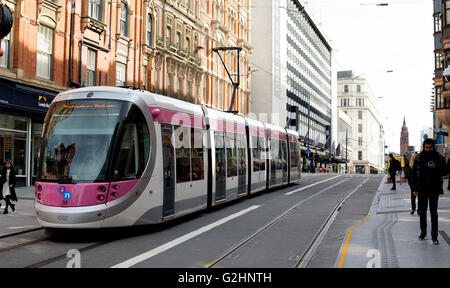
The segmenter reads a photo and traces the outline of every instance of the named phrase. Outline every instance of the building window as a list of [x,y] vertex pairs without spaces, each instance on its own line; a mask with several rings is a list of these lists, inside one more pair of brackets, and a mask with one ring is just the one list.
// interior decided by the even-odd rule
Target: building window
[[146,29],[147,37],[147,44],[148,46],[152,46],[152,26],[153,22],[152,15],[149,13],[148,12],[147,19],[147,31]]
[[363,160],[363,152],[362,151],[358,151],[358,160],[361,161]]
[[442,31],[442,24],[441,15],[440,13],[435,15],[434,16],[434,21],[435,27],[434,32],[437,33]]
[[443,61],[441,52],[435,52],[435,70],[438,70],[443,69]]
[[357,107],[364,107],[364,98],[357,98]]
[[357,92],[361,92],[361,85],[357,85]]
[[126,3],[122,1],[121,3],[120,16],[120,34],[123,36],[127,37],[128,35],[128,16],[127,5]]
[[362,124],[358,124],[358,132],[361,133],[363,132],[363,125]]
[[180,43],[181,45],[180,41],[181,43],[181,32],[177,31],[176,36],[175,43],[177,48],[181,48]]
[[362,111],[358,111],[358,119],[361,120],[363,119],[363,115]]
[[345,98],[341,99],[341,106],[344,107],[348,107],[349,105],[349,100],[348,98]]
[[0,57],[0,67],[9,68],[9,64],[10,46],[10,34],[8,34],[5,38],[0,41],[0,47],[1,49],[4,53],[2,57]]
[[40,25],[38,29],[37,57],[36,76],[47,79],[51,79],[52,58],[53,48],[53,30],[45,26]]
[[446,21],[446,25],[450,25],[450,0],[446,0],[445,3],[445,7]]
[[116,62],[116,86],[125,86],[126,82],[126,64],[120,63],[121,62]]
[[185,48],[189,53],[190,51],[190,37],[186,37],[185,44]]
[[349,92],[349,90],[348,85],[344,85],[344,92],[347,92],[345,93]]
[[359,146],[363,146],[363,138],[362,137],[358,137],[358,144]]
[[86,86],[95,86],[96,81],[96,68],[97,52],[94,50],[88,49],[87,56],[87,69],[86,82]]
[[101,21],[102,17],[101,13],[102,7],[102,1],[100,0],[89,0],[89,17],[90,17],[99,21]]
[[167,45],[170,45],[171,41],[171,26],[167,26],[166,31],[166,39]]

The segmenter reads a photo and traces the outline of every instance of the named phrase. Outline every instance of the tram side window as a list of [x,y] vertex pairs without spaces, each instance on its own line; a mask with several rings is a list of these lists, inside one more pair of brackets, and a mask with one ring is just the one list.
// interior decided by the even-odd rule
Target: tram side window
[[237,150],[239,158],[239,175],[244,175],[246,172],[246,168],[245,149],[245,141],[244,134],[236,134],[235,137],[236,135]]
[[224,137],[222,132],[220,132],[216,131],[214,135],[215,135],[215,141],[216,161],[216,172],[221,175],[225,176],[225,152]]
[[139,178],[144,171],[150,152],[150,138],[148,128],[144,117],[137,107],[132,106],[129,111],[123,131],[118,153],[113,165],[114,169],[113,177],[114,181],[126,180]]
[[226,133],[226,137],[225,135],[226,140],[225,147],[226,145],[227,167],[227,177],[237,176],[237,160],[236,143],[235,134],[233,133]]
[[280,156],[279,153],[279,144],[277,140],[275,139],[270,139],[270,143],[271,163],[271,169],[274,170],[278,170],[279,162],[278,160]]
[[281,159],[283,166],[283,170],[286,171],[287,171],[287,156],[288,158],[287,149],[287,142],[285,141],[281,141],[281,149],[282,149],[281,153],[282,159]]
[[265,169],[266,157],[265,146],[264,137],[258,137],[258,145],[260,153],[260,171],[264,171],[266,168]]
[[192,173],[191,177],[193,181],[204,180],[204,157],[203,138],[204,134],[202,130],[196,128],[192,128],[191,133],[191,169]]
[[174,131],[176,159],[176,182],[179,183],[187,182],[191,181],[191,173],[190,152],[190,139],[189,135],[190,129],[189,127],[178,126],[174,126]]
[[258,137],[254,136],[251,136],[252,145],[253,165],[253,172],[257,172],[260,171],[260,149],[258,141]]
[[291,167],[298,167],[299,165],[299,158],[298,149],[297,151],[298,146],[297,143],[291,142],[290,143],[290,155]]

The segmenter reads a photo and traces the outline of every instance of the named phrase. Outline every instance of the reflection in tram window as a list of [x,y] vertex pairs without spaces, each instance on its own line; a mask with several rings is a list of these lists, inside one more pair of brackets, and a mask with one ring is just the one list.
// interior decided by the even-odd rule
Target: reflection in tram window
[[204,180],[204,161],[203,138],[203,130],[195,128],[192,128],[191,133],[191,153],[192,158],[191,160],[192,168],[191,166],[192,176],[192,181]]
[[224,137],[223,132],[216,131],[214,132],[215,142],[215,153],[216,165],[215,169],[216,173],[216,195],[215,200],[218,201],[226,198],[226,169],[225,152]]
[[260,155],[260,163],[259,167],[260,171],[264,171],[266,169],[265,167],[266,159],[266,155],[265,146],[264,137],[258,137],[258,147],[260,151],[259,153]]
[[113,166],[114,171],[113,176],[114,181],[129,180],[139,178],[143,172],[149,156],[150,150],[149,132],[143,116],[136,106],[132,106],[128,113],[127,119],[123,130],[118,153],[114,158],[115,162]]
[[178,126],[174,126],[174,132],[176,152],[176,182],[179,183],[187,182],[191,181],[191,173],[190,152],[190,143],[189,139],[190,129],[189,127]]
[[260,171],[260,166],[261,152],[258,141],[258,137],[256,136],[251,136],[252,146],[253,146],[252,150],[253,164],[253,172],[257,172]]
[[108,100],[93,100],[89,102],[84,100],[76,100],[72,101],[58,102],[51,106],[45,120],[45,129],[41,154],[41,169],[39,177],[41,181],[57,181],[61,183],[94,182],[106,181],[106,170],[107,156],[112,139],[122,106],[121,102]]
[[235,134],[236,138],[237,150],[239,158],[239,175],[245,175],[246,173],[246,168],[245,149],[245,139],[243,134]]
[[227,177],[230,177],[237,176],[237,158],[236,143],[235,134],[233,133],[227,133],[229,132],[225,133],[226,142],[227,164]]

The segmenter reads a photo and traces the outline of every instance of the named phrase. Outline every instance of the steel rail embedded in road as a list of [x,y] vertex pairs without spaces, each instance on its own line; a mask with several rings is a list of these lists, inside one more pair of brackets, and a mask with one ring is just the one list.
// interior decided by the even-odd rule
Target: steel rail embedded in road
[[303,200],[287,210],[279,216],[273,220],[263,226],[257,231],[253,234],[242,241],[221,255],[207,263],[202,266],[205,268],[210,268],[214,266],[220,262],[228,256],[252,240],[272,226],[284,218],[301,205],[307,201],[343,183],[351,178],[347,178],[343,180],[316,193]]
[[297,268],[306,268],[310,261],[314,256],[316,251],[320,244],[340,210],[340,209],[347,199],[350,197],[360,188],[371,178],[368,178],[365,180],[353,190],[348,194],[336,205],[327,218],[307,247],[303,255],[294,267]]
[[17,232],[9,234],[3,235],[0,236],[0,239],[10,238],[11,237],[24,234],[33,232],[37,231],[42,230],[45,228],[43,227],[39,227],[37,228],[31,229]]

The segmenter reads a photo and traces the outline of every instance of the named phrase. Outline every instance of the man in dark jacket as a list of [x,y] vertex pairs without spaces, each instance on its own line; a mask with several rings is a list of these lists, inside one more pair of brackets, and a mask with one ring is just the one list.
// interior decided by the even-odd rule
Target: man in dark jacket
[[390,175],[393,185],[391,189],[389,190],[396,190],[396,183],[395,178],[397,170],[400,170],[400,165],[401,165],[399,161],[395,159],[392,153],[389,154],[390,160],[390,165],[388,171],[388,172]]
[[423,143],[423,151],[415,158],[411,174],[412,185],[412,189],[415,196],[418,196],[418,201],[421,233],[419,237],[420,240],[424,240],[427,233],[427,216],[428,202],[430,207],[431,221],[431,233],[433,244],[439,244],[438,238],[438,214],[437,214],[439,194],[443,194],[443,182],[442,177],[448,173],[445,160],[435,149],[435,144],[433,139],[426,139]]

